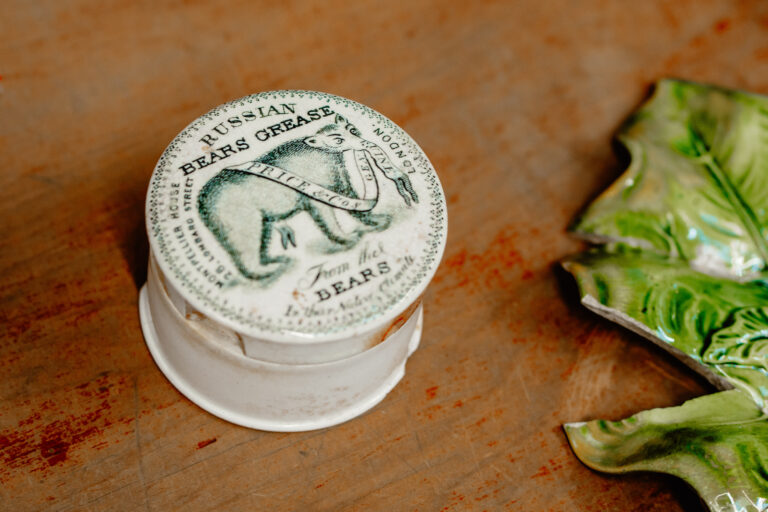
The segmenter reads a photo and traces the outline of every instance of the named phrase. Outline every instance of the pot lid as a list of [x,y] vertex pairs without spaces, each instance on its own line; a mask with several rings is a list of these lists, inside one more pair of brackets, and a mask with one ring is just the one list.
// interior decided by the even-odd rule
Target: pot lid
[[276,91],[252,95],[221,105],[194,121],[175,138],[162,155],[151,178],[145,209],[151,249],[165,281],[200,313],[247,336],[276,342],[310,343],[356,337],[385,327],[420,297],[436,270],[445,246],[447,223],[445,198],[434,168],[418,145],[392,121],[364,105],[336,96],[311,91]]

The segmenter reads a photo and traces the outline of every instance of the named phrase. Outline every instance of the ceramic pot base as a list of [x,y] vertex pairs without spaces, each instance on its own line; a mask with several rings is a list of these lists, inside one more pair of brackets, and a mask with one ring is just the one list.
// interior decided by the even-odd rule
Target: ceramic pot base
[[139,308],[142,329],[148,348],[159,368],[177,389],[193,402],[210,413],[236,424],[261,430],[287,432],[306,431],[337,425],[363,414],[379,403],[404,376],[406,360],[418,347],[422,332],[423,306],[419,307],[405,324],[383,342],[369,350],[343,360],[313,365],[290,365],[261,361],[245,356],[240,345],[205,337],[180,315],[150,268],[150,277],[140,293]]

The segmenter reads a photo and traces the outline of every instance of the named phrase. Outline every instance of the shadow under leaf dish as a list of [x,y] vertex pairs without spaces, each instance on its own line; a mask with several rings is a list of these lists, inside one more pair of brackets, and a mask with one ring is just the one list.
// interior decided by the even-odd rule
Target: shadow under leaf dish
[[619,131],[618,139],[628,150],[632,161],[623,175],[589,206],[572,228],[576,234],[601,245],[562,263],[577,282],[584,306],[640,334],[677,356],[723,391],[686,402],[682,406],[641,412],[622,421],[596,421],[566,424],[565,431],[576,455],[588,466],[601,471],[616,473],[641,470],[663,472],[682,478],[695,488],[711,511],[768,511],[768,263],[768,97],[687,82],[666,80],[657,83],[652,97],[633,114]]

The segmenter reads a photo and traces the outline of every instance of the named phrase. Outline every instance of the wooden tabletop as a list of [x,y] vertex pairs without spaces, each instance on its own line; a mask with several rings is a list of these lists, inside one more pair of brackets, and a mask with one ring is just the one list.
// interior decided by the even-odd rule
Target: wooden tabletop
[[[570,279],[557,271],[556,261],[583,246],[565,233],[566,226],[585,204],[618,175],[622,164],[611,151],[611,134],[644,97],[655,79],[672,76],[768,93],[768,5],[757,1],[655,1],[376,2],[371,0],[314,2],[4,1],[0,21],[0,241],[0,510],[125,510],[606,511],[702,511],[696,495],[674,478],[649,474],[612,477],[593,472],[576,461],[561,430],[562,422],[602,418],[618,419],[648,408],[670,406],[712,390],[700,378],[644,341],[582,309]],[[445,259],[425,298],[426,316],[421,346],[408,362],[406,376],[384,401],[362,417],[326,430],[291,434],[264,433],[228,424],[196,407],[172,387],[151,359],[138,324],[137,295],[146,277],[145,192],[154,164],[168,142],[190,121],[220,103],[258,91],[288,88],[322,90],[355,99],[387,115],[413,135],[434,163],[448,196],[450,227]]]

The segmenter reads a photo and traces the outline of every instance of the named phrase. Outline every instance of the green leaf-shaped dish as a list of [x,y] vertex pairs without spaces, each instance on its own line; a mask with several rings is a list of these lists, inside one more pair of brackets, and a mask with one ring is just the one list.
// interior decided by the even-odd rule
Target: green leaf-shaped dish
[[564,426],[576,455],[589,467],[610,473],[644,470],[664,472],[683,478],[697,490],[712,511],[768,511],[768,234],[768,99],[760,96],[682,81],[665,80],[658,83],[652,96],[621,128],[618,137],[633,158],[627,171],[588,208],[572,229],[578,234],[603,246],[564,261],[564,267],[576,277],[584,306],[637,332],[674,354],[724,391],[687,402],[679,407],[646,411],[620,422],[594,421]]
[[653,96],[619,129],[618,140],[629,150],[632,160],[628,170],[592,204],[574,226],[575,233],[596,242],[623,241],[633,246],[687,261],[696,269],[739,278],[748,278],[764,269],[768,260],[768,243],[765,238],[768,227],[768,98],[750,94],[680,81],[664,80],[656,85]]

